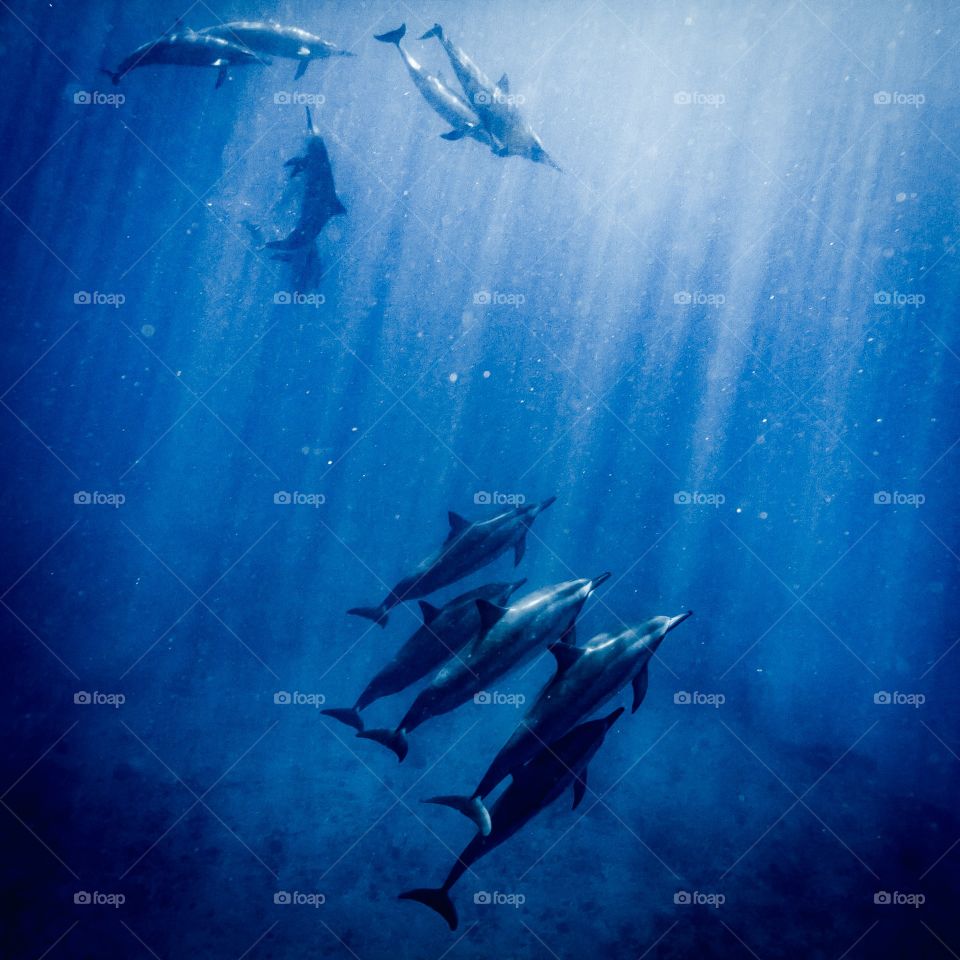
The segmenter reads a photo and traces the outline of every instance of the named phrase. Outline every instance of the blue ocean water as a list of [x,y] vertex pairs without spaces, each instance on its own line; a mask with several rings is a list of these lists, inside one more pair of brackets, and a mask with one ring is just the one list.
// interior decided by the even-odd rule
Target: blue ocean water
[[[2,601],[8,684],[4,812],[4,957],[583,957],[945,957],[960,953],[955,901],[960,853],[957,576],[960,341],[957,336],[958,10],[947,3],[465,3],[123,3],[11,3],[2,4],[2,391],[4,551]],[[448,509],[477,521],[552,495],[516,571],[510,554],[429,598],[437,604],[480,584],[526,577],[530,588],[612,571],[579,617],[578,640],[657,615],[696,612],[657,652],[644,705],[620,719],[590,767],[588,799],[574,812],[567,793],[457,884],[458,931],[398,892],[440,884],[473,828],[422,798],[471,790],[553,669],[551,655],[497,682],[495,704],[469,703],[415,731],[404,763],[318,711],[349,704],[421,621],[415,602],[396,607],[385,630],[344,611],[373,603],[446,537]],[[438,20],[494,80],[507,71],[512,94],[562,171],[440,136],[447,128],[418,94],[395,50],[372,37],[406,22],[409,53],[456,85],[440,44],[416,39]],[[357,55],[313,63],[296,82],[294,62],[235,67],[219,90],[214,69],[142,67],[114,86],[100,71],[176,23],[196,28],[248,15],[306,27]],[[273,260],[260,244],[292,229],[300,196],[283,163],[304,150],[306,102],[325,141],[345,213],[323,229],[316,271]],[[366,710],[368,725],[393,726],[415,697],[416,687]]]

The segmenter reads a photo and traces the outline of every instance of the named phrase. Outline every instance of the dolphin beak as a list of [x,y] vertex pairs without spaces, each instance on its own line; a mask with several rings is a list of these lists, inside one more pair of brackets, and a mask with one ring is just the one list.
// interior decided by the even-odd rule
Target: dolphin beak
[[590,580],[590,591],[592,592],[612,576],[611,572],[604,572]]
[[543,162],[550,167],[561,173],[564,172],[558,163],[551,158],[548,154]]
[[550,506],[556,501],[557,497],[556,496],[552,496],[540,503],[539,507],[539,511],[541,512],[546,509]]
[[674,629],[687,619],[693,615],[693,611],[687,611],[686,613],[670,618],[663,635],[665,635]]

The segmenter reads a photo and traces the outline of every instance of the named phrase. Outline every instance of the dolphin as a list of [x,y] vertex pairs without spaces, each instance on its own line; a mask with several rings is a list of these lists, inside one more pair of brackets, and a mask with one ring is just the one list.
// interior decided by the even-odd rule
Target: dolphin
[[470,106],[477,114],[493,142],[494,152],[499,156],[522,156],[534,162],[547,165],[561,172],[561,168],[547,153],[539,136],[521,115],[514,98],[509,93],[509,78],[505,73],[495,85],[465,52],[446,37],[440,24],[436,24],[422,35],[421,39],[436,37],[445,50]]
[[450,529],[448,536],[438,551],[421,562],[414,572],[400,580],[378,607],[358,607],[349,609],[346,613],[369,619],[385,627],[390,609],[404,601],[423,597],[484,567],[512,547],[514,551],[514,566],[519,564],[525,552],[527,532],[538,515],[555,501],[555,496],[542,502],[522,505],[486,521],[472,523],[454,512],[448,514]]
[[[506,608],[481,600],[476,601],[482,624],[482,632],[472,645],[448,661],[420,693],[394,730],[378,729],[358,732],[357,737],[373,740],[391,749],[402,763],[408,752],[407,734],[432,718],[454,710],[516,667],[531,659],[542,649],[558,639],[570,644],[575,643],[575,621],[589,595],[611,575],[605,572],[591,579],[580,579],[559,583],[531,592]],[[460,811],[474,819],[480,829],[489,833],[489,815],[479,799],[473,803],[472,814],[466,807]]]
[[665,636],[692,615],[692,610],[675,617],[658,616],[615,634],[603,633],[593,638],[582,648],[556,642],[550,648],[557,661],[557,672],[541,691],[507,742],[494,759],[472,795],[468,797],[449,796],[435,799],[462,812],[483,830],[489,828],[489,817],[483,806],[483,799],[513,771],[526,763],[545,745],[561,737],[577,723],[603,706],[629,682],[633,685],[632,712],[636,712],[647,692],[649,663]]
[[306,110],[308,135],[305,153],[301,156],[290,159],[285,165],[291,168],[291,177],[303,176],[304,185],[298,222],[291,234],[286,239],[267,242],[266,248],[283,251],[298,250],[311,247],[329,219],[347,213],[336,193],[332,169],[325,142],[314,124],[309,106]]
[[388,664],[376,674],[363,691],[352,708],[340,709],[326,709],[321,712],[361,731],[364,727],[360,711],[379,699],[400,692],[438,667],[449,657],[456,656],[462,648],[476,638],[482,627],[476,601],[480,599],[496,605],[506,605],[512,594],[527,581],[521,580],[513,583],[492,583],[460,595],[440,608],[420,600],[424,623],[403,645]]
[[444,84],[442,80],[431,74],[402,47],[400,42],[406,33],[406,25],[402,24],[398,29],[375,36],[378,41],[395,44],[415,85],[423,97],[436,113],[450,125],[452,129],[441,135],[444,139],[458,140],[468,135],[494,149],[493,142],[477,115],[461,96]]
[[216,67],[219,71],[215,88],[222,86],[230,66],[254,63],[270,64],[270,60],[259,55],[242,45],[219,37],[203,34],[190,30],[182,30],[179,20],[173,30],[154,40],[140,46],[122,60],[115,71],[103,70],[117,85],[124,76],[136,68],[151,65],[170,65]]
[[316,35],[296,27],[286,27],[274,22],[250,21],[233,21],[205,28],[197,32],[203,35],[217,37],[259,53],[299,61],[294,79],[300,79],[306,71],[311,61],[333,57],[354,57],[352,53],[345,51]]
[[623,712],[622,706],[605,717],[580,724],[548,747],[544,747],[526,766],[514,771],[512,782],[494,804],[495,827],[488,836],[475,835],[454,864],[441,888],[420,888],[400,893],[399,899],[415,900],[438,912],[454,931],[458,925],[457,911],[448,892],[472,864],[511,837],[540,812],[558,799],[568,787],[573,786],[573,809],[577,808],[585,794],[588,765],[603,744],[605,736]]

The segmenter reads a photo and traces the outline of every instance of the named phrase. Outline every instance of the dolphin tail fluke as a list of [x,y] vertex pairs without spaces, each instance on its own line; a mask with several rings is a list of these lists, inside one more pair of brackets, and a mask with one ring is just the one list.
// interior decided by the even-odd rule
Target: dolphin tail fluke
[[364,726],[362,718],[358,710],[353,708],[333,708],[321,710],[322,714],[329,716],[351,727],[359,732],[363,732]]
[[398,758],[398,762],[403,762],[408,752],[408,742],[403,730],[372,729],[368,731],[361,730],[357,735],[360,739],[369,739],[381,744],[394,752]]
[[401,23],[401,26],[394,30],[386,33],[373,36],[377,40],[386,43],[390,43],[398,46],[405,35],[406,31],[406,25]]
[[304,75],[308,67],[310,62],[309,58],[304,58],[299,63],[293,79],[297,80],[301,79]]
[[398,899],[412,900],[420,903],[430,908],[439,914],[445,920],[452,931],[457,929],[458,923],[456,908],[446,889],[442,888],[421,888],[400,893]]
[[[348,614],[364,618],[371,620],[381,627],[385,627],[388,620],[388,611],[382,603],[379,607],[364,607],[352,608],[347,611]],[[274,244],[268,244],[269,247]]]
[[464,815],[474,823],[481,835],[486,836],[490,834],[492,827],[491,817],[480,796],[468,796],[444,795],[430,798],[424,801],[425,802],[449,807]]
[[439,23],[435,23],[433,27],[422,35],[419,39],[424,40],[434,37],[436,37],[442,42],[444,38],[442,26]]

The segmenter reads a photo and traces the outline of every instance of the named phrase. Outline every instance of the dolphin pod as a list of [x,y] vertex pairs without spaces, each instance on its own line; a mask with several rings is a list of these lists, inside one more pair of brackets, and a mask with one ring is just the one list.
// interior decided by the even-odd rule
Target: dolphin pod
[[542,748],[528,764],[515,772],[512,782],[494,804],[495,827],[488,835],[476,835],[460,855],[440,888],[419,888],[399,894],[399,898],[417,901],[433,909],[446,920],[451,930],[457,930],[458,915],[448,892],[472,864],[511,837],[527,823],[561,796],[568,787],[573,787],[573,809],[577,808],[585,795],[587,767],[601,746],[610,729],[623,712],[623,708],[619,708],[608,716],[580,724],[551,745]]
[[448,537],[437,551],[420,563],[412,573],[402,578],[390,591],[385,599],[376,607],[357,607],[347,610],[349,614],[369,619],[381,626],[386,626],[390,609],[404,601],[423,597],[482,568],[510,549],[514,549],[515,567],[522,560],[526,546],[526,536],[536,517],[556,500],[554,496],[540,503],[522,505],[484,522],[471,523],[458,514],[450,512],[448,516],[450,527]]

